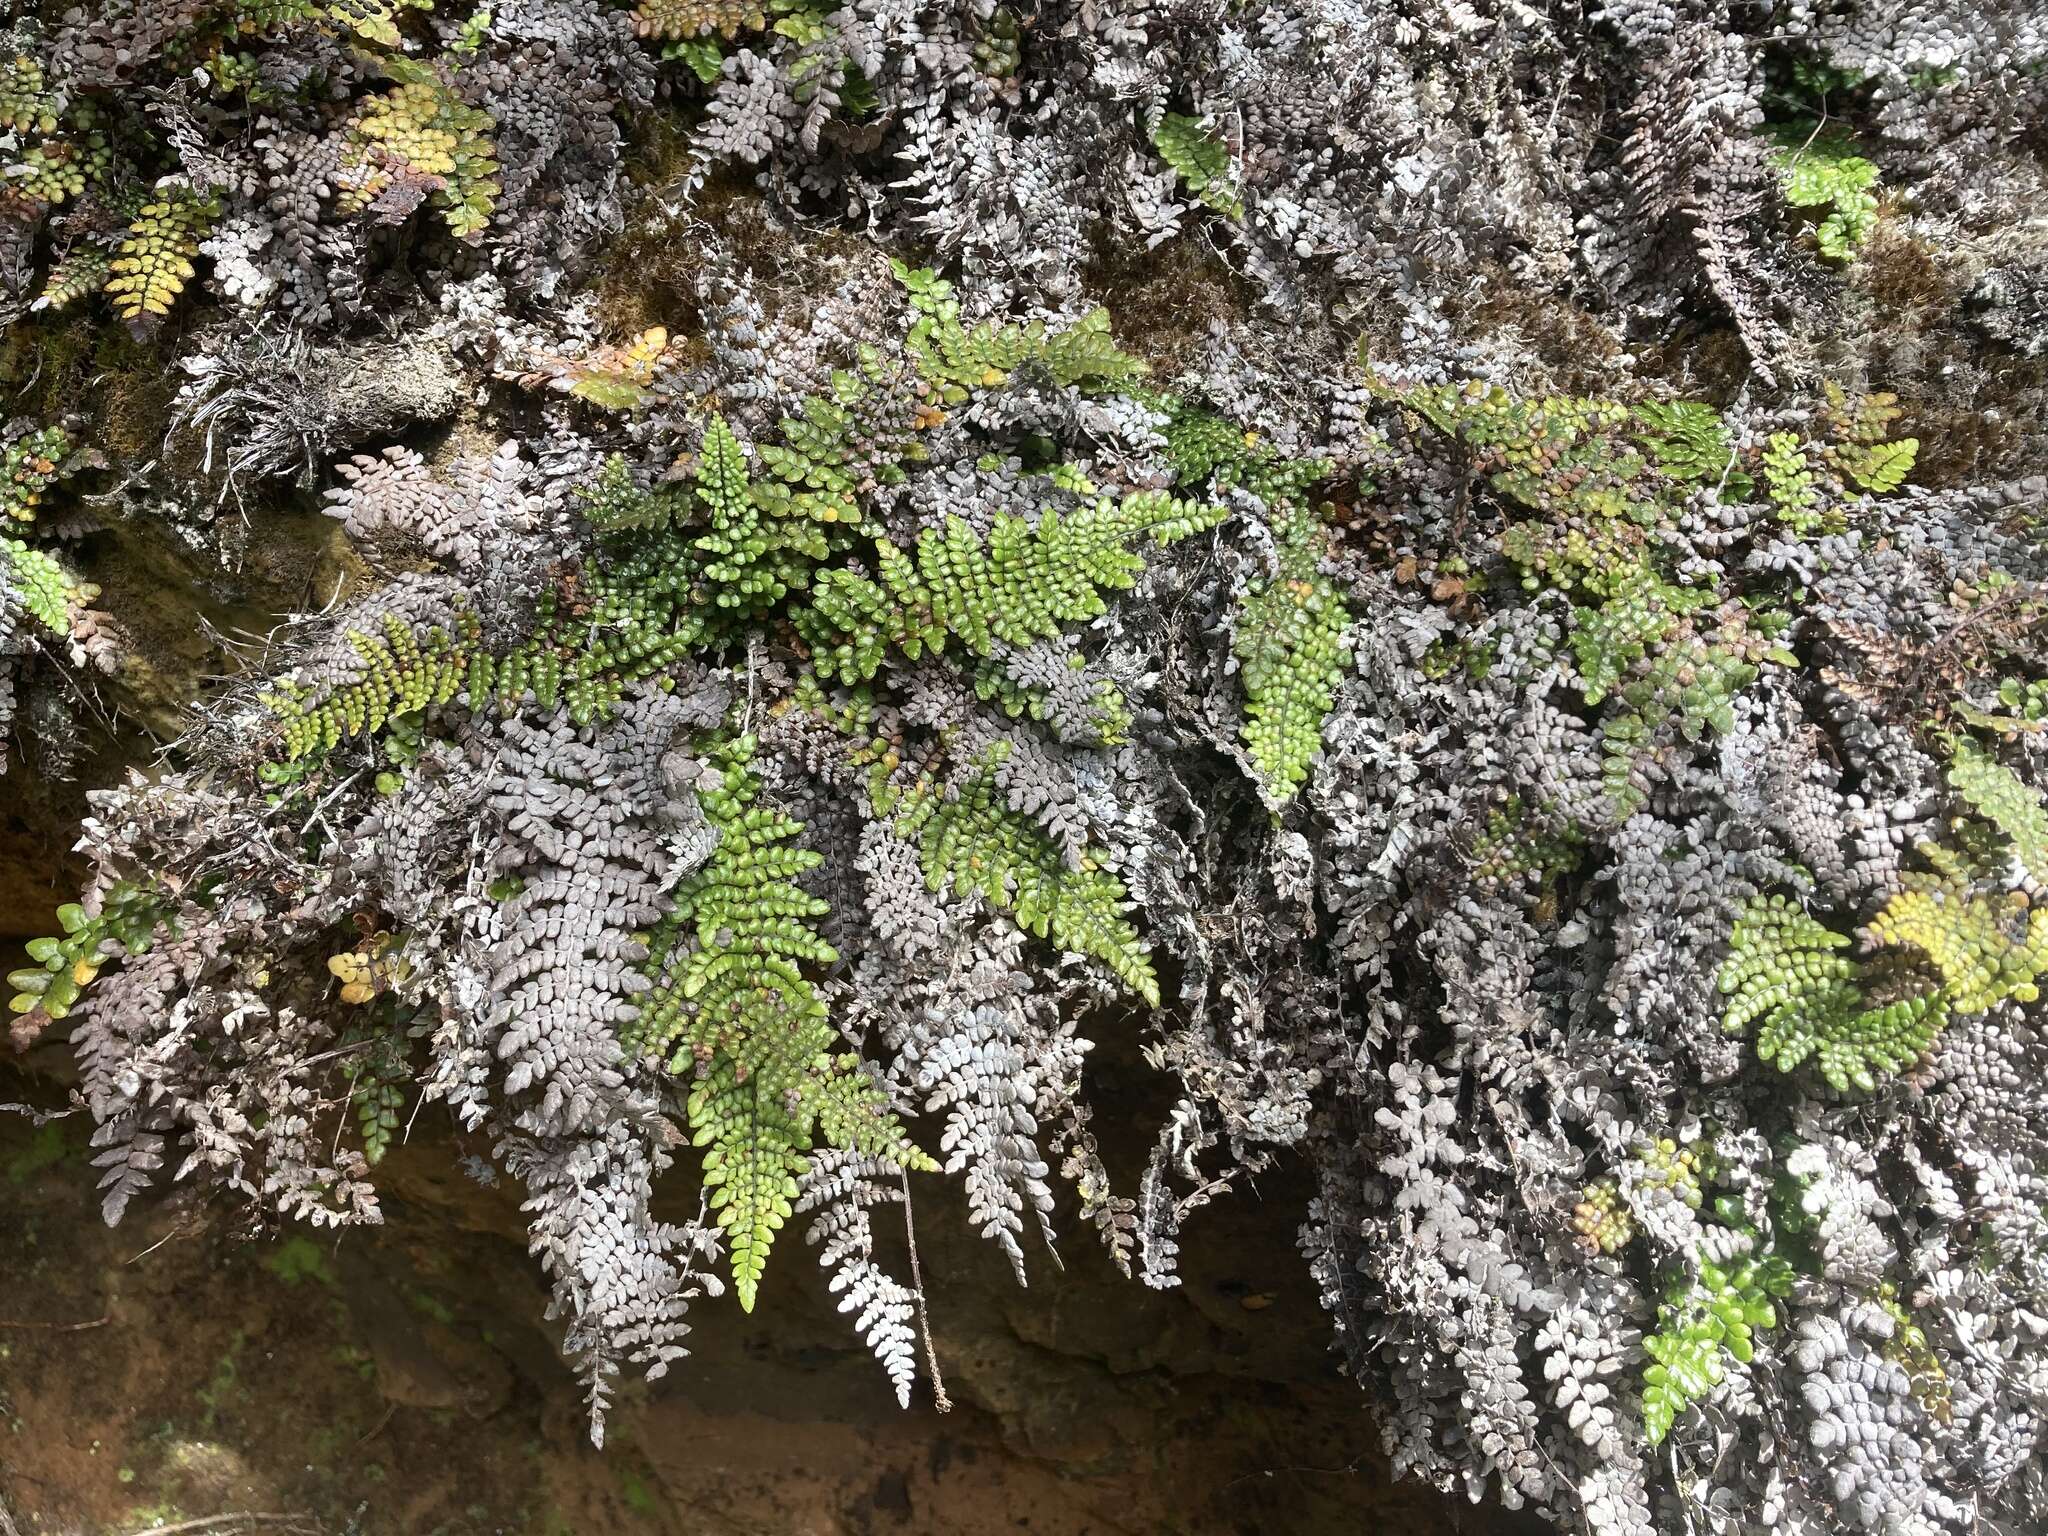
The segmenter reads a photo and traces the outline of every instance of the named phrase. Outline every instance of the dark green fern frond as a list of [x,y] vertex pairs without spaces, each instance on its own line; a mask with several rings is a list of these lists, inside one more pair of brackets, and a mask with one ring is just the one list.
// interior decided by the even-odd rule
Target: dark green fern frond
[[1733,469],[1734,453],[1719,411],[1698,401],[1649,402],[1635,407],[1635,414],[1644,429],[1636,438],[1648,450],[1660,469],[1677,480],[1718,483],[1726,476],[1739,483],[1729,486],[1733,498],[1742,499],[1748,479]]

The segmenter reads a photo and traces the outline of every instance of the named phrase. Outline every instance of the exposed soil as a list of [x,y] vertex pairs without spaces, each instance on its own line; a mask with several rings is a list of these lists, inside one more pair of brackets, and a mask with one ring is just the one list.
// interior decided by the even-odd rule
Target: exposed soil
[[[622,1387],[603,1452],[589,1446],[581,1396],[542,1317],[546,1292],[522,1245],[515,1193],[479,1187],[458,1172],[447,1142],[397,1150],[387,1162],[385,1227],[252,1243],[179,1195],[136,1208],[116,1231],[99,1224],[81,1116],[45,1124],[0,1116],[0,1494],[23,1536],[123,1534],[236,1511],[301,1514],[304,1532],[536,1536],[1037,1532],[1052,1535],[1500,1530],[1498,1512],[1465,1513],[1413,1484],[1390,1485],[1364,1400],[1330,1365],[1327,1327],[1289,1239],[1301,1192],[1220,1203],[1186,1245],[1187,1285],[1159,1294],[1114,1276],[1099,1253],[1073,1243],[1064,1273],[1036,1254],[1030,1291],[963,1223],[955,1191],[934,1186],[918,1205],[919,1239],[953,1412],[937,1413],[926,1391],[907,1413],[844,1325],[802,1243],[787,1237],[751,1319],[727,1301],[700,1304],[694,1354],[660,1383]],[[0,1068],[0,1100],[30,1086]]]

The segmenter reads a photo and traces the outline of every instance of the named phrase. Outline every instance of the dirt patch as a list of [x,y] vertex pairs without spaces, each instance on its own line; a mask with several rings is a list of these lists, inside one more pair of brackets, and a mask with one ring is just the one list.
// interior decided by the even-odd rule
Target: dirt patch
[[[297,1511],[328,1536],[556,1536],[789,1533],[1348,1533],[1377,1524],[1417,1535],[1502,1526],[1388,1477],[1363,1400],[1329,1365],[1324,1322],[1292,1250],[1287,1202],[1219,1208],[1182,1293],[1153,1294],[1115,1277],[1085,1248],[1038,1267],[1026,1292],[961,1220],[952,1190],[936,1189],[919,1207],[919,1229],[954,1410],[898,1409],[880,1372],[846,1331],[806,1250],[792,1240],[751,1319],[725,1303],[702,1306],[692,1355],[659,1384],[622,1386],[605,1451],[590,1448],[580,1393],[541,1320],[546,1294],[520,1242],[515,1191],[478,1188],[458,1172],[448,1143],[400,1150],[387,1164],[385,1228],[252,1243],[179,1195],[137,1209],[114,1231],[98,1223],[83,1124],[0,1115],[0,1202],[9,1214],[0,1268],[0,1491],[24,1536],[109,1536],[237,1510]],[[24,1086],[0,1071],[0,1100]]]

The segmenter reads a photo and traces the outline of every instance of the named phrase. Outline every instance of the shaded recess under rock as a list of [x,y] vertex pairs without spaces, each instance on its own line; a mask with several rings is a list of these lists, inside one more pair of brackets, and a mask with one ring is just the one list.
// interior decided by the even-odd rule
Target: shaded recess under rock
[[[1397,1530],[1408,1534],[1527,1531],[1493,1512],[1458,1510],[1416,1484],[1393,1484],[1350,1385],[1330,1365],[1317,1301],[1288,1248],[1292,1192],[1218,1213],[1214,1249],[1177,1293],[1136,1295],[1092,1254],[1018,1292],[1004,1263],[946,1207],[923,1213],[918,1234],[933,1288],[935,1336],[956,1409],[901,1411],[865,1353],[850,1343],[815,1267],[795,1264],[771,1279],[770,1322],[710,1332],[666,1381],[622,1398],[605,1453],[587,1447],[580,1396],[538,1314],[544,1292],[527,1259],[516,1198],[461,1176],[445,1139],[394,1153],[386,1167],[386,1227],[249,1244],[186,1196],[170,1197],[111,1232],[94,1219],[80,1122],[0,1119],[0,1184],[13,1238],[0,1253],[0,1322],[107,1322],[82,1331],[0,1328],[0,1493],[26,1536],[113,1536],[148,1524],[247,1509],[310,1511],[322,1533],[542,1536],[918,1532],[958,1536],[1029,1530],[1068,1536]],[[0,1072],[0,1098],[51,1098],[51,1084]]]

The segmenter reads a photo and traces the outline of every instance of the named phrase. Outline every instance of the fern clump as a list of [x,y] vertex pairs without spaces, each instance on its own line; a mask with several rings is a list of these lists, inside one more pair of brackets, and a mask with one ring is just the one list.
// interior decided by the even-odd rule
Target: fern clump
[[70,633],[72,606],[90,600],[98,589],[77,581],[55,558],[18,540],[0,534],[0,582],[7,584],[7,596],[51,633],[62,637]]
[[[1960,800],[1985,820],[1956,823],[1961,849],[1926,843],[1920,851],[1930,870],[1910,873],[1864,928],[1870,944],[1917,962],[1925,979],[1890,976],[1845,954],[1852,943],[1778,895],[1750,901],[1735,926],[1719,984],[1730,1000],[1723,1027],[1739,1035],[1760,1019],[1759,1054],[1788,1072],[1813,1056],[1832,1088],[1869,1090],[1928,1055],[1953,1017],[1981,1014],[2007,1003],[2033,1003],[2048,962],[2048,914],[2021,891],[1985,888],[2006,860],[2030,871],[2048,854],[2048,820],[2040,796],[1966,736],[1950,741],[1949,782]],[[2001,851],[1990,864],[1975,863],[1972,849],[1987,850],[1995,840]]]

